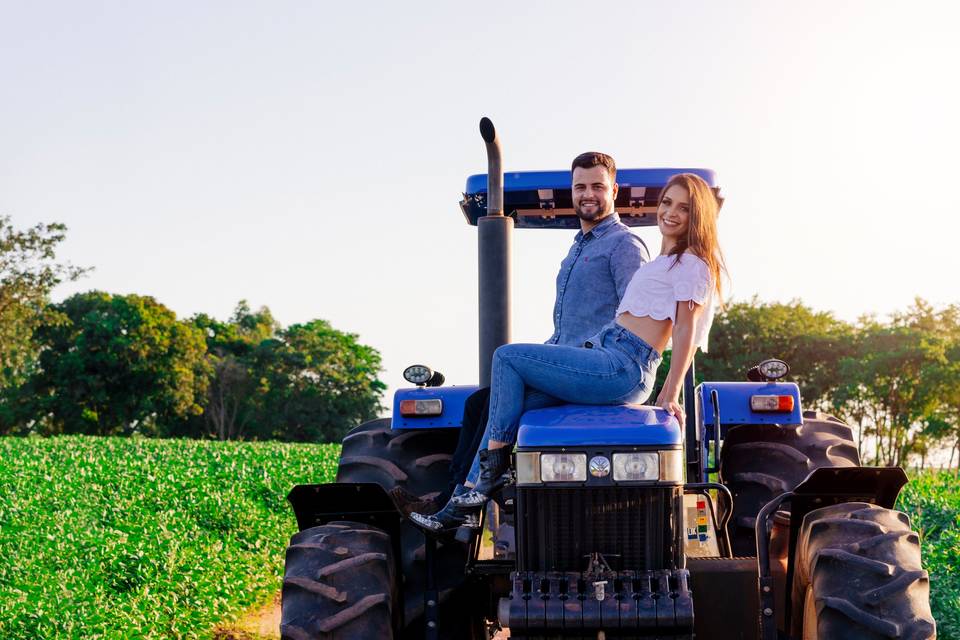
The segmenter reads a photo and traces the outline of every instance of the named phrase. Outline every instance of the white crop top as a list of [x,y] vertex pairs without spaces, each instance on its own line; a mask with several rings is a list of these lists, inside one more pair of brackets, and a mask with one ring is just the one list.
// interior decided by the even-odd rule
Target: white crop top
[[675,264],[677,255],[661,255],[642,265],[635,273],[627,286],[615,316],[627,312],[638,317],[648,316],[658,320],[669,319],[675,323],[677,303],[684,301],[694,302],[704,307],[694,334],[694,345],[706,353],[708,346],[708,334],[714,317],[714,287],[713,278],[706,263],[695,255],[686,252],[681,254],[679,263]]

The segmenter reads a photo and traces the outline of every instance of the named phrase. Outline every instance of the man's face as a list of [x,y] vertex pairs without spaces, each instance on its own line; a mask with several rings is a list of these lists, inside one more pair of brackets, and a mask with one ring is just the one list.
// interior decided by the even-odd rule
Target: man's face
[[618,190],[618,186],[612,182],[607,169],[601,165],[589,168],[576,167],[573,171],[572,178],[572,197],[574,211],[580,219],[591,222],[601,219],[613,211],[614,203]]

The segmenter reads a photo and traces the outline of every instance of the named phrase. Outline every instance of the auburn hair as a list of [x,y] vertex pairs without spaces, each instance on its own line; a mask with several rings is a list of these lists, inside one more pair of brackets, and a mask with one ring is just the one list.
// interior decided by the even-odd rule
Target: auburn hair
[[671,186],[677,185],[686,189],[690,205],[687,237],[679,239],[676,245],[668,254],[676,256],[674,264],[678,264],[683,253],[687,250],[705,262],[714,281],[718,307],[723,308],[722,289],[722,275],[726,273],[725,263],[718,239],[717,222],[722,202],[707,183],[700,176],[690,173],[672,175],[660,193],[658,206]]

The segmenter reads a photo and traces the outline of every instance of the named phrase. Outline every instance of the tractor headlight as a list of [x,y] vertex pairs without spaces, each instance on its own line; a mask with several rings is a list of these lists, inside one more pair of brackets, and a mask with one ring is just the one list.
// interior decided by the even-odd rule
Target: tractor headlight
[[424,385],[430,380],[433,375],[433,371],[428,367],[424,365],[413,365],[406,368],[403,373],[404,379],[413,384],[420,385]]
[[543,482],[586,482],[587,468],[587,461],[586,454],[564,453],[545,453],[540,456],[540,464],[541,478]]
[[[588,468],[596,479],[607,477],[604,473],[593,473],[594,469],[588,466],[586,453],[545,453],[528,451],[515,453],[517,485],[536,485],[552,482],[593,482],[595,478],[588,479]],[[684,453],[681,449],[672,450],[650,451],[626,453],[612,453],[612,481],[617,482],[659,482],[682,483],[685,465]],[[598,458],[606,462],[609,454],[594,456],[590,464],[599,463]]]
[[659,453],[655,452],[613,453],[613,481],[655,481],[660,479],[659,460]]
[[540,452],[517,452],[516,458],[517,485],[539,484],[542,482],[540,468]]
[[758,368],[761,374],[768,380],[776,380],[786,376],[790,369],[788,364],[784,361],[779,359],[769,359],[759,363]]
[[659,481],[682,483],[684,479],[684,470],[685,464],[684,451],[679,449],[673,450],[665,450],[659,452],[660,472]]

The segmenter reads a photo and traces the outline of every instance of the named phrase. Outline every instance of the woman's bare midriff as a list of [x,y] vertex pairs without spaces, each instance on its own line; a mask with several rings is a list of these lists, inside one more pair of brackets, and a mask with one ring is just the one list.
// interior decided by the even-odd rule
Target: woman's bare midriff
[[662,355],[671,337],[673,322],[669,319],[658,320],[648,316],[638,317],[626,312],[621,314],[616,318],[616,322],[647,343]]

